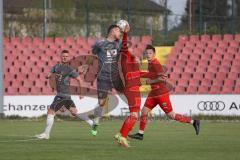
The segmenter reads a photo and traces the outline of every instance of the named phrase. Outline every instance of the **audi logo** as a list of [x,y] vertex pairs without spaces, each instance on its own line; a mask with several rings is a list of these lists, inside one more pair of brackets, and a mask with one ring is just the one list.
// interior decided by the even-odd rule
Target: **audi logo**
[[225,103],[222,101],[202,101],[198,103],[198,106],[197,106],[200,111],[223,111],[225,108]]

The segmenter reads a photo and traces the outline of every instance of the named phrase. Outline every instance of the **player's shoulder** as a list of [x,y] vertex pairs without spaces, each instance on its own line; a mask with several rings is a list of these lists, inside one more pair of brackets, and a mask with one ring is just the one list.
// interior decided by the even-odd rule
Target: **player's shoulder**
[[99,39],[95,42],[94,46],[102,46],[105,42],[106,44],[106,39]]

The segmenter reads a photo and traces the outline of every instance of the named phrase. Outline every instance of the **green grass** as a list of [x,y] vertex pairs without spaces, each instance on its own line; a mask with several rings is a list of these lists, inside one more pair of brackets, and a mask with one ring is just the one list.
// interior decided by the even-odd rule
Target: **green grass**
[[[108,121],[102,122],[99,131],[99,135],[96,137],[92,137],[89,133],[89,128],[84,122],[72,121],[55,122],[53,129],[51,139],[42,141],[38,140],[20,141],[23,140],[33,139],[29,137],[39,133],[44,129],[45,121],[10,120],[0,120],[0,159],[3,160],[64,160],[146,160],[208,160],[212,159],[219,160],[240,160],[240,136],[240,126],[239,122],[227,122],[223,123],[211,122],[202,122],[201,127],[201,133],[198,137],[194,133],[193,127],[185,124],[182,124],[171,121],[153,121],[148,124],[145,135],[144,141],[131,141],[132,147],[127,149],[117,146],[113,141],[113,135],[117,133],[122,123],[120,120]],[[138,123],[136,129],[138,128]]]

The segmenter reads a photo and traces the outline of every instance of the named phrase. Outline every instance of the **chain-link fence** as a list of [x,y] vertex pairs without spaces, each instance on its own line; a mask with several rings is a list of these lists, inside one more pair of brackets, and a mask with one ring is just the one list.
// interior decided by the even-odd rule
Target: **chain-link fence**
[[[153,43],[160,45],[172,45],[180,34],[217,34],[232,33],[232,34],[240,32],[240,14],[236,11],[233,17],[230,13],[228,16],[209,15],[195,11],[194,9],[190,12],[187,7],[190,3],[186,3],[186,14],[178,15],[168,9],[166,3],[158,4],[148,0],[124,0],[120,1],[114,0],[107,1],[101,0],[71,0],[67,1],[61,0],[4,0],[4,35],[8,37],[15,37],[13,36],[23,37],[27,36],[34,37],[54,37],[81,36],[90,37],[88,36],[100,37],[105,36],[108,26],[114,23],[120,19],[125,19],[129,21],[131,28],[130,36],[138,36],[149,35],[153,37]],[[231,7],[227,12],[231,13]],[[193,1],[202,1],[204,0],[191,0]]]

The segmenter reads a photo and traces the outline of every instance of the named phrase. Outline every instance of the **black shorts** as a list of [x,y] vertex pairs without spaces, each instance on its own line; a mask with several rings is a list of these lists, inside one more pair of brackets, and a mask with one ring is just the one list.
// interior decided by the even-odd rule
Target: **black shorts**
[[107,98],[108,94],[108,92],[112,90],[113,88],[117,90],[118,92],[122,93],[124,90],[124,86],[121,79],[120,78],[116,80],[107,80],[97,79],[97,87],[98,99],[103,99]]
[[75,104],[74,103],[70,97],[68,99],[67,97],[55,96],[54,100],[50,106],[50,109],[54,110],[56,113],[62,106],[63,108],[63,106],[69,110],[71,107],[76,108]]

